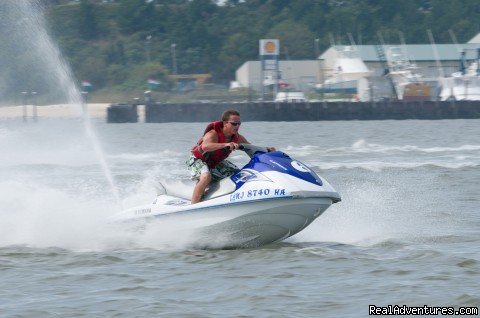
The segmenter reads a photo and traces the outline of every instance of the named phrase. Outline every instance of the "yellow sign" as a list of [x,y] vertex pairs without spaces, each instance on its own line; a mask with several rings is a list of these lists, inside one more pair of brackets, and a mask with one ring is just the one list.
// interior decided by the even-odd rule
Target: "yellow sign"
[[260,47],[259,45],[260,52],[259,52],[261,56],[266,55],[279,55],[279,40],[277,39],[263,39],[261,40],[260,41]]
[[269,41],[265,43],[265,49],[266,53],[271,54],[273,54],[275,52],[276,48],[276,46],[274,42],[270,41]]

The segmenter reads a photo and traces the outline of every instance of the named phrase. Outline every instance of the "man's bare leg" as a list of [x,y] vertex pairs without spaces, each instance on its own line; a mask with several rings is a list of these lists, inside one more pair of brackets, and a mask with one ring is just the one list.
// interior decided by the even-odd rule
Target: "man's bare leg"
[[211,179],[211,174],[210,172],[206,172],[201,174],[199,180],[195,186],[192,197],[191,202],[191,204],[199,203],[204,193],[212,178]]

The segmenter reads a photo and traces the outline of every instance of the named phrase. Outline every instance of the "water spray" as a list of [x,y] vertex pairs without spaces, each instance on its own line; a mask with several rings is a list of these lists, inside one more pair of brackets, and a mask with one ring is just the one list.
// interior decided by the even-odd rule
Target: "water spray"
[[[21,47],[27,52],[33,52],[36,65],[42,68],[44,79],[54,83],[58,87],[60,92],[64,93],[69,105],[78,109],[82,114],[86,136],[91,143],[104,174],[107,180],[112,193],[121,208],[121,201],[110,169],[105,158],[105,155],[91,123],[90,117],[88,115],[86,98],[82,98],[82,94],[75,83],[70,68],[65,62],[59,50],[47,32],[42,9],[39,0],[28,0],[22,1],[8,0],[2,3],[2,7],[5,12],[5,25],[10,28],[11,37],[19,40],[15,44]],[[33,99],[33,120],[36,121],[36,100],[37,92],[32,92],[28,95]],[[27,121],[26,104],[26,100],[28,92],[23,92],[23,120]]]

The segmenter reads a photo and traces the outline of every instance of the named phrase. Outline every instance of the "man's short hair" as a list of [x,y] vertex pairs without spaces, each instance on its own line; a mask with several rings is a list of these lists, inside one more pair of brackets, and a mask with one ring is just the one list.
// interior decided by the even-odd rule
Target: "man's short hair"
[[240,115],[240,114],[237,110],[229,109],[230,110],[225,110],[222,115],[221,119],[223,120],[221,121],[228,121],[231,115],[241,116]]

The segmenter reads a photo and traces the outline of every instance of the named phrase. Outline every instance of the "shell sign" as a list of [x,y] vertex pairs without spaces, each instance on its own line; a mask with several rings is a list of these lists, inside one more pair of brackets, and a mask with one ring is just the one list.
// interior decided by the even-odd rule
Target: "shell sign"
[[261,40],[260,41],[260,47],[259,45],[260,51],[260,55],[279,55],[279,40],[275,39],[263,39]]

